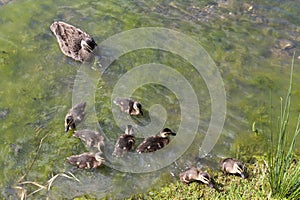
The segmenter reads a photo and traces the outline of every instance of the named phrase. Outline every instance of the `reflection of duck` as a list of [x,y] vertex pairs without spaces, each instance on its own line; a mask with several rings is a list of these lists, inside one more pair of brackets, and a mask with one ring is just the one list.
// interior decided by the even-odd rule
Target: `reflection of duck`
[[181,173],[180,174],[180,181],[187,184],[193,181],[200,181],[205,184],[209,185],[209,187],[214,187],[214,184],[213,184],[211,179],[208,173],[204,172],[197,168],[193,167],[192,167],[187,170]]
[[126,113],[130,115],[139,115],[139,114],[143,115],[142,109],[142,105],[138,102],[133,100],[134,99],[124,98],[116,98],[113,102],[121,108],[121,111]]
[[170,140],[169,136],[171,135],[175,136],[177,134],[173,132],[168,128],[164,128],[160,133],[159,135],[151,136],[147,138],[137,147],[137,151],[138,153],[142,153],[153,152],[158,150],[162,148],[168,144]]
[[70,164],[75,165],[79,168],[83,169],[87,169],[96,168],[100,166],[104,162],[104,158],[102,157],[101,156],[102,152],[98,152],[96,153],[84,153],[79,155],[75,155],[71,156],[68,158],[67,159]]
[[85,60],[90,56],[90,54],[97,45],[94,40],[93,38],[83,31],[71,25],[64,22],[57,21],[52,24],[51,24],[50,28],[51,30],[54,34],[55,35],[58,42],[61,50],[65,55],[74,59],[75,60],[83,62]]
[[65,117],[65,131],[67,132],[70,130],[68,129],[75,130],[76,128],[76,124],[80,123],[83,119],[85,114],[84,111],[85,110],[86,102],[82,102],[75,105],[75,106],[70,109]]
[[74,137],[80,138],[81,140],[85,142],[88,147],[94,147],[98,148],[99,151],[101,151],[100,147],[104,145],[104,137],[98,133],[98,132],[86,129],[85,130],[81,130],[77,131],[74,133]]
[[240,162],[233,158],[227,158],[220,161],[221,170],[226,174],[238,174],[243,178],[245,178],[244,169],[244,165]]
[[121,135],[120,136],[117,141],[115,145],[114,151],[113,154],[114,156],[119,157],[123,156],[125,153],[132,149],[133,145],[135,144],[135,140],[134,136],[132,132],[132,126],[130,125],[129,124],[126,128],[125,133]]

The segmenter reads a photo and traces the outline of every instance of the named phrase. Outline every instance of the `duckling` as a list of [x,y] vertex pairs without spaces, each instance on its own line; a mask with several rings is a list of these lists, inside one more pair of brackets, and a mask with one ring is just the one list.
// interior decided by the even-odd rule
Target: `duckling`
[[61,50],[65,55],[74,59],[74,60],[83,62],[84,61],[88,58],[97,45],[93,38],[85,32],[71,25],[64,22],[58,21],[56,21],[50,25],[50,29],[54,34],[56,37],[57,41],[59,44]]
[[75,165],[79,168],[82,169],[89,169],[96,168],[102,165],[105,161],[103,157],[101,157],[102,152],[98,152],[96,153],[88,152],[90,153],[85,153],[78,155],[74,155],[67,158],[68,162],[73,165]]
[[86,102],[82,102],[77,104],[70,109],[65,117],[65,131],[68,132],[71,128],[71,130],[75,130],[76,128],[76,124],[80,123],[83,119],[85,114],[84,111],[86,106]]
[[220,161],[221,170],[226,174],[239,174],[243,179],[246,178],[244,172],[244,165],[240,162],[233,158],[226,158]]
[[181,173],[180,174],[180,181],[187,184],[194,181],[201,181],[203,183],[208,185],[209,187],[213,188],[214,186],[213,182],[208,173],[204,172],[199,169],[195,167],[192,167],[187,170]]
[[143,115],[142,108],[142,104],[132,99],[126,98],[116,98],[113,102],[121,108],[121,111],[126,113],[130,115],[139,115],[139,114]]
[[168,128],[164,128],[160,133],[160,135],[151,136],[145,139],[137,148],[137,152],[140,153],[144,153],[153,152],[158,150],[162,148],[168,144],[170,140],[169,136],[171,135],[175,136],[177,134],[173,132]]
[[115,145],[114,151],[112,155],[117,157],[121,157],[130,150],[131,150],[135,143],[135,138],[132,132],[132,126],[130,125],[129,124],[126,128],[125,133],[121,135],[120,136],[117,141]]
[[85,142],[88,147],[94,147],[98,148],[99,151],[101,151],[100,147],[103,146],[104,146],[104,138],[99,132],[86,129],[82,130],[80,130],[75,132],[73,135],[74,137],[79,138],[84,142]]

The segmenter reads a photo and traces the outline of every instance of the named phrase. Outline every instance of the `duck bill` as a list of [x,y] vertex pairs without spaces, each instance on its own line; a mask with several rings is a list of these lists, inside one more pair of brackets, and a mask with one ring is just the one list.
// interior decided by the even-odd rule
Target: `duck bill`
[[214,185],[211,181],[208,185],[210,188],[214,188]]
[[244,173],[242,173],[240,174],[243,179],[247,178],[246,177]]
[[68,132],[70,127],[71,126],[66,126],[65,131],[66,132]]
[[176,136],[176,133],[175,132],[171,132],[171,135]]
[[143,111],[140,111],[140,115],[143,116]]

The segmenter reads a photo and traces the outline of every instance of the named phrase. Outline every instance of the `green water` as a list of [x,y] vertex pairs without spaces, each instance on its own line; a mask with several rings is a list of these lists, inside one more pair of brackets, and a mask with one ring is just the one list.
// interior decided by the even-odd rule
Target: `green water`
[[[214,61],[223,79],[226,95],[227,112],[223,132],[210,155],[213,162],[221,156],[252,155],[261,154],[266,150],[262,139],[269,136],[256,135],[251,131],[252,123],[256,120],[258,128],[264,129],[269,118],[268,114],[270,106],[270,91],[272,90],[272,99],[275,109],[279,108],[279,97],[285,97],[288,83],[293,51],[296,51],[295,64],[292,121],[300,110],[300,96],[298,85],[300,80],[299,57],[300,32],[299,5],[297,1],[250,1],[231,1],[218,7],[211,1],[163,1],[157,2],[137,1],[13,1],[0,7],[0,125],[1,129],[0,140],[0,160],[2,171],[0,175],[0,185],[2,198],[17,197],[16,191],[11,188],[23,174],[27,176],[21,181],[33,181],[43,185],[55,174],[71,172],[79,179],[81,183],[62,177],[57,178],[49,191],[43,190],[27,198],[70,198],[86,194],[97,197],[109,195],[119,198],[125,197],[133,193],[146,191],[151,188],[177,179],[180,171],[186,167],[193,165],[203,165],[197,161],[199,146],[208,128],[211,112],[210,108],[211,104],[207,87],[191,64],[179,56],[166,51],[151,49],[136,50],[120,57],[104,72],[96,87],[95,105],[98,122],[112,143],[124,127],[117,127],[113,120],[111,98],[114,86],[123,74],[140,65],[150,63],[158,63],[170,66],[188,79],[197,96],[201,113],[198,132],[192,144],[182,157],[168,167],[151,173],[141,174],[122,173],[107,166],[94,170],[78,170],[65,162],[68,156],[86,151],[84,144],[64,133],[63,118],[72,105],[72,96],[74,81],[81,64],[65,57],[60,51],[57,43],[49,28],[50,24],[55,20],[61,20],[77,26],[91,34],[98,44],[115,34],[141,27],[162,27],[172,29],[187,35],[199,43],[208,53]],[[176,130],[180,127],[180,102],[174,93],[167,88],[156,84],[147,84],[134,91],[133,96],[142,102],[146,110],[157,102],[168,111],[166,126]],[[278,44],[283,38],[294,43],[292,49],[280,50]],[[26,188],[28,194],[38,188],[30,184],[20,185]],[[149,119],[138,119],[147,124]],[[38,150],[40,142],[45,136],[42,145]]]

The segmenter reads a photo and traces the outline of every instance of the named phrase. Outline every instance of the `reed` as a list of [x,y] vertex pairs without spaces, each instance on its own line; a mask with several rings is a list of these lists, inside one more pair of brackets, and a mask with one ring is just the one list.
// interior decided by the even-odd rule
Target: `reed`
[[[294,159],[294,151],[296,139],[299,134],[300,130],[300,113],[296,122],[296,126],[294,129],[289,123],[290,119],[292,90],[293,79],[294,59],[293,57],[291,68],[289,87],[285,101],[281,98],[280,106],[280,111],[279,122],[277,130],[273,133],[272,128],[273,124],[271,119],[271,138],[269,148],[268,162],[269,170],[269,182],[271,189],[271,196],[275,198],[284,199],[282,198],[291,199],[300,199],[300,161],[296,162]],[[292,133],[292,140],[288,140],[288,135]],[[293,131],[290,133],[289,130]]]

